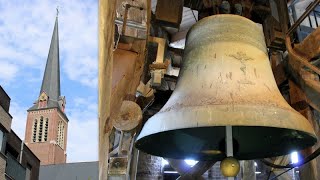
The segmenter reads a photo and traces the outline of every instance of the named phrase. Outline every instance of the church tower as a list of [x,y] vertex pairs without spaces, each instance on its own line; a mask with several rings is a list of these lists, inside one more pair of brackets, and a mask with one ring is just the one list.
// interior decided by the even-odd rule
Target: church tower
[[58,17],[56,17],[54,28],[47,60],[42,83],[38,99],[34,103],[32,107],[28,109],[25,137],[25,142],[29,148],[33,151],[40,160],[42,165],[65,163],[66,161],[67,132],[68,126],[68,119],[64,111],[66,102],[65,97],[60,95],[60,78],[59,55],[58,19]]

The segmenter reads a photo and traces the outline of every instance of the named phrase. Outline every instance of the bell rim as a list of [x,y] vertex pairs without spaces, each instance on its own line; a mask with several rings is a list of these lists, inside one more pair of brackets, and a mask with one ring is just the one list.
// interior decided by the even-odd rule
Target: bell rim
[[[292,129],[307,132],[316,137],[314,130],[309,121],[303,116],[288,105],[288,108],[268,105],[234,105],[226,104],[222,105],[218,104],[219,105],[194,106],[171,108],[162,109],[156,114],[146,121],[137,139],[139,139],[145,136],[144,134],[152,134],[168,130],[189,128],[198,127],[223,126],[251,126],[274,127]],[[292,122],[288,123],[285,119],[282,120],[282,126],[278,126],[267,118],[274,117],[273,121],[279,120],[279,115]],[[175,116],[180,122],[175,121],[167,123],[171,123],[169,128],[165,122],[169,119],[174,119]],[[146,129],[145,127],[152,123],[153,123],[152,127],[157,127],[154,129]],[[258,118],[264,118],[263,121],[254,121]],[[213,115],[217,115],[219,112],[220,116],[214,119]],[[230,117],[229,124],[224,120]],[[246,113],[239,116],[239,113],[244,113]],[[194,119],[199,120],[201,121],[194,121]]]
[[[194,128],[185,128],[181,129],[165,131],[154,134],[136,139],[135,146],[138,149],[146,153],[157,156],[166,158],[181,159],[186,159],[190,158],[196,160],[210,160],[221,161],[227,157],[224,151],[217,149],[213,150],[221,152],[214,154],[210,154],[202,156],[197,156],[198,153],[187,153],[179,152],[177,157],[175,154],[174,156],[169,154],[158,151],[151,151],[147,150],[142,146],[152,147],[152,144],[142,145],[146,142],[154,141],[152,136],[157,136],[161,138],[162,134],[179,130],[180,131],[189,130]],[[265,128],[283,130],[294,131],[305,135],[305,137],[309,138],[309,141],[302,146],[300,142],[295,145],[299,144],[301,146],[296,146],[290,150],[287,149],[283,150],[283,147],[285,147],[288,145],[281,146],[281,148],[278,144],[278,152],[270,151],[270,153],[265,153],[265,154],[258,152],[257,155],[248,155],[244,156],[236,153],[234,148],[234,157],[239,160],[248,160],[265,158],[269,158],[273,157],[286,155],[293,151],[297,151],[302,150],[313,145],[317,142],[317,137],[313,134],[308,133],[303,131],[295,130],[284,128],[269,127],[261,126],[233,126],[233,129],[240,128]],[[198,129],[211,128],[213,127],[197,127]],[[224,126],[216,126],[212,128],[216,128],[224,128]],[[168,146],[168,144],[164,144],[161,146]],[[305,139],[300,141],[305,142]],[[190,154],[192,155],[185,155]],[[234,144],[235,147],[235,141]]]
[[[300,114],[289,108],[283,108],[267,106],[231,105],[213,105],[210,106],[196,107],[184,107],[180,109],[172,109],[165,111],[161,111],[149,119],[143,127],[142,130],[137,138],[135,145],[140,150],[145,151],[144,145],[140,145],[148,141],[148,147],[157,142],[152,142],[151,137],[157,137],[167,138],[162,134],[177,131],[183,131],[189,129],[197,129],[216,128],[220,127],[231,126],[236,129],[237,127],[247,129],[258,134],[260,133],[260,130],[271,130],[278,131],[278,135],[282,135],[284,131],[288,134],[293,134],[292,137],[301,137],[307,142],[305,142],[298,138],[299,143],[294,142],[295,150],[299,150],[311,146],[316,143],[317,139],[311,124]],[[269,122],[267,121],[258,121],[248,124],[233,123],[235,124],[226,123],[226,119],[225,115],[229,115],[226,117],[234,117],[234,113],[244,112],[248,113],[239,117],[246,118],[250,114],[253,118],[251,122],[260,117],[267,119],[273,116],[268,116],[268,110],[270,115],[271,112],[276,112],[273,118],[286,117],[287,119],[281,121],[285,121],[289,119],[290,123],[285,123],[292,125],[288,127],[276,125],[274,120]],[[201,117],[209,117],[208,114],[213,114],[218,111],[224,115],[224,119],[220,119],[220,123],[212,124],[213,123],[203,124],[191,119],[197,116]],[[278,156],[286,154],[281,149],[283,145],[277,145],[279,153],[275,156],[273,152],[271,156],[267,153],[267,156],[261,155],[253,157],[255,158],[261,158]],[[211,158],[215,160],[220,160],[224,158],[223,154],[218,155],[206,156],[200,159],[206,160]],[[172,158],[181,158],[183,157],[167,156],[165,152],[164,154],[150,151],[145,152],[155,155]],[[249,122],[234,118],[232,122],[237,122],[241,121],[242,123]],[[176,122],[171,118],[175,116],[177,120],[180,119],[180,122]],[[243,160],[252,159],[252,157],[246,158],[236,157]],[[272,132],[267,131],[266,136],[272,135]],[[259,144],[259,140],[253,143]],[[273,136],[273,140],[278,141]],[[255,115],[251,114],[255,112],[257,113]],[[210,120],[201,122],[210,122]],[[194,140],[192,143],[196,142],[198,140]],[[169,137],[167,141],[171,141]],[[207,133],[210,135],[211,131]],[[211,121],[215,121],[212,118]],[[212,150],[218,150],[217,148]],[[290,143],[287,147],[291,145]]]

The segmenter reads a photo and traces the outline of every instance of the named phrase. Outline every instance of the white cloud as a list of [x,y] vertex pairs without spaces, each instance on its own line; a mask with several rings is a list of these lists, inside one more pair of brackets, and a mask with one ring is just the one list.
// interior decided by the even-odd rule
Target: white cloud
[[[79,57],[78,59],[72,58],[67,62],[65,68],[68,75],[70,79],[74,80],[78,80],[83,84],[92,87],[97,87],[97,74],[92,72],[97,72],[97,60],[89,57]],[[80,80],[79,77],[82,77]]]
[[98,140],[97,142],[98,136],[98,127],[96,117],[88,119],[83,119],[83,117],[81,121],[75,119],[71,116],[72,117],[69,117],[68,131],[69,131],[68,135],[67,154],[67,162],[80,162],[97,160],[98,158]]
[[13,116],[11,128],[20,138],[20,139],[24,140],[25,134],[26,123],[27,117],[27,107],[23,107],[17,103],[13,102],[11,102],[10,107],[9,113]]
[[98,129],[97,106],[95,102],[90,100],[93,99],[89,97],[87,98],[74,98],[74,108],[67,110],[67,114],[69,119],[68,128],[68,137],[67,154],[68,158],[67,159],[68,162],[76,162],[98,160]]
[[14,79],[17,74],[18,70],[18,66],[14,64],[7,62],[3,61],[0,61],[0,80],[3,80],[5,82],[12,81],[10,80]]

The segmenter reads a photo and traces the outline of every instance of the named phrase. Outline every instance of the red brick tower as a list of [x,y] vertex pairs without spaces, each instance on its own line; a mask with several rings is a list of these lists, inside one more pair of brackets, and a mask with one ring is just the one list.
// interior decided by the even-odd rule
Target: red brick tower
[[65,97],[60,95],[60,78],[59,55],[58,19],[56,16],[56,19],[52,37],[48,56],[43,79],[39,96],[32,107],[28,109],[25,138],[25,142],[30,149],[34,152],[41,161],[41,165],[65,163],[66,159],[67,132],[68,126],[68,119],[64,111],[66,102]]

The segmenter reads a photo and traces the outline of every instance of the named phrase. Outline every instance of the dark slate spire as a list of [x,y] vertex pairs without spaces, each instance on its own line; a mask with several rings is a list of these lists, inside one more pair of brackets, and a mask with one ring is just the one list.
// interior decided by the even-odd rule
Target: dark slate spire
[[52,37],[48,56],[44,74],[42,83],[40,93],[45,92],[49,98],[50,99],[56,101],[57,101],[60,95],[60,76],[59,55],[59,46],[58,25],[58,17],[56,17],[55,24]]
[[[43,78],[39,97],[43,93],[45,93],[48,97],[47,105],[46,108],[59,107],[61,108],[58,102],[60,99],[61,101],[60,92],[60,75],[59,54],[59,46],[58,25],[58,14],[57,14],[50,46],[49,53],[47,59],[46,65]],[[34,105],[34,106],[29,109],[30,110],[38,109],[39,107],[39,100],[37,100]]]

